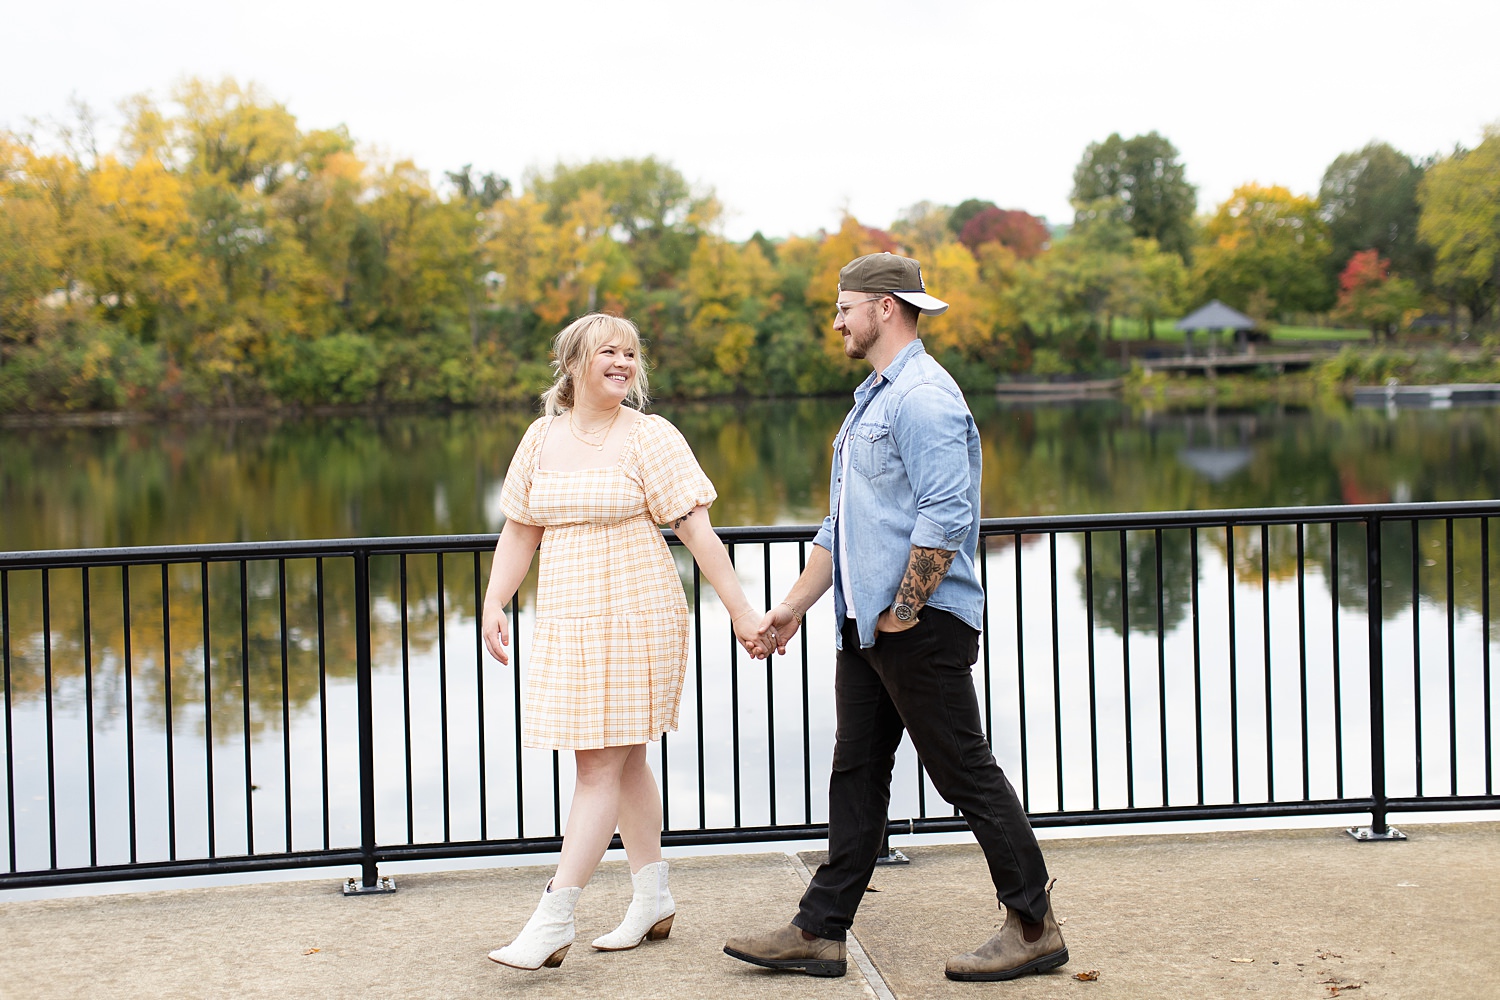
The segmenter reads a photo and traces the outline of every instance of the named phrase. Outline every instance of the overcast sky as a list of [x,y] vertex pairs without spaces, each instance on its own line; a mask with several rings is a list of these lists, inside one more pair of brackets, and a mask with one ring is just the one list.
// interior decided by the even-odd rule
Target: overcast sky
[[1065,223],[1072,172],[1088,142],[1157,130],[1176,145],[1205,212],[1244,182],[1276,183],[1314,194],[1331,159],[1379,138],[1416,157],[1479,143],[1484,125],[1500,122],[1500,4],[1497,0],[1164,2],[803,2],[426,0],[422,2],[289,0],[220,4],[181,0],[72,0],[63,4],[0,0],[0,128],[25,129],[29,119],[66,117],[70,96],[86,101],[111,124],[121,98],[146,91],[162,100],[186,76],[255,81],[311,129],[344,124],[369,156],[412,159],[435,177],[466,163],[520,182],[527,170],[589,159],[659,156],[723,201],[728,236],[810,234],[852,212],[867,224],[887,226],[903,208],[921,200],[952,204],[976,196]]

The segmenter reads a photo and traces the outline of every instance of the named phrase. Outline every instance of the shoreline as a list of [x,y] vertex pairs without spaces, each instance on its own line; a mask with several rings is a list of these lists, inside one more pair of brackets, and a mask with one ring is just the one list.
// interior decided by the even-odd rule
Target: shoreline
[[[1051,404],[1114,399],[1126,404],[1202,405],[1308,402],[1332,396],[1349,405],[1392,390],[1391,384],[1322,385],[1305,372],[1268,379],[1255,375],[1224,375],[1210,379],[1148,375],[1143,379],[1128,376],[1075,382],[1000,382],[991,390],[966,390],[968,396],[988,395],[1005,404]],[[501,404],[469,405],[404,403],[399,405],[360,404],[281,407],[223,407],[170,410],[52,411],[0,414],[0,430],[23,429],[122,427],[183,422],[259,422],[316,418],[442,415],[481,410],[527,413],[534,405]],[[1439,382],[1399,382],[1401,397],[1462,395],[1466,387],[1492,388],[1491,379],[1456,380],[1451,377]],[[802,396],[730,396],[684,399],[653,399],[650,404],[679,406],[829,398],[818,394]],[[1500,400],[1485,399],[1463,405],[1493,405]]]

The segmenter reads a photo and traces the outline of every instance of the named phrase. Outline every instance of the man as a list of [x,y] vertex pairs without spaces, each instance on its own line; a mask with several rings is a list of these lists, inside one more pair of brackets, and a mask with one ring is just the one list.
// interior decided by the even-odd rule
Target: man
[[895,750],[906,730],[939,793],[963,812],[984,854],[1007,918],[997,934],[974,952],[949,959],[945,974],[956,980],[1003,980],[1064,965],[1069,955],[1051,908],[1046,866],[1024,810],[986,743],[972,677],[985,598],[974,565],[979,532],[980,446],[976,426],[956,382],[925,351],[917,332],[918,315],[940,315],[948,305],[926,293],[917,260],[881,252],[857,258],[841,269],[835,327],[842,335],[847,356],[868,360],[874,370],[855,392],[855,404],[835,439],[829,506],[805,570],[780,605],[768,612],[760,627],[783,654],[805,611],[832,585],[837,629],[836,697],[837,729],[829,791],[829,857],[814,876],[790,925],[765,934],[731,937],[725,953],[756,965],[820,976],[842,976],[846,970],[845,940],[883,844]]

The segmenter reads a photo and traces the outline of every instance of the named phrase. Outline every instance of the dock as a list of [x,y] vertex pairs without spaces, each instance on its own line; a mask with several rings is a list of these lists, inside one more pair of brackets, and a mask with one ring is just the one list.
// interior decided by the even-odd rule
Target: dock
[[1354,404],[1364,406],[1390,406],[1441,409],[1456,406],[1493,404],[1500,401],[1500,384],[1473,383],[1469,384],[1417,385],[1390,384],[1383,386],[1361,386],[1354,389]]

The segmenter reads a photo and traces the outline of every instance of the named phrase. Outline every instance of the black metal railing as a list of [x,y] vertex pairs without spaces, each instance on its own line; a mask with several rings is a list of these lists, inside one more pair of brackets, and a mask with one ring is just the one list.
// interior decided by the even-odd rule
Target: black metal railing
[[[556,752],[525,748],[521,709],[530,626],[529,583],[513,609],[513,663],[503,667],[484,653],[477,622],[494,535],[0,553],[5,811],[0,888],[358,864],[360,888],[377,887],[380,863],[555,851],[572,774]],[[984,521],[980,565],[989,599],[976,683],[992,744],[1038,826],[1315,815],[1370,816],[1366,836],[1385,836],[1393,812],[1500,809],[1494,778],[1490,525],[1500,501],[998,519]],[[753,662],[738,650],[721,607],[668,533],[695,615],[680,729],[652,746],[663,795],[666,844],[693,845],[817,838],[826,835],[826,781],[833,736],[831,601],[813,608],[787,656]],[[750,596],[774,604],[806,563],[811,526],[721,528]],[[943,804],[904,744],[891,809],[893,833],[962,831],[964,820]]]

